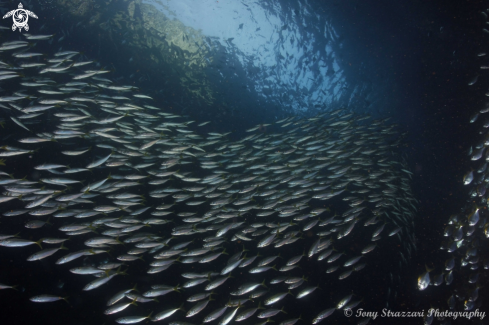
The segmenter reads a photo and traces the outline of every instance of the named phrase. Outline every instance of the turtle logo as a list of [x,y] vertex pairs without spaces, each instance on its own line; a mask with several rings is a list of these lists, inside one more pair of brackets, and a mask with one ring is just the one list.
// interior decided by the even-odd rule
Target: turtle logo
[[28,21],[28,17],[30,16],[37,19],[38,18],[36,14],[35,14],[31,11],[23,9],[23,7],[22,3],[19,3],[18,8],[9,12],[3,16],[3,19],[7,18],[11,16],[13,17],[13,21],[12,30],[15,31],[18,27],[19,33],[23,27],[27,32],[29,29],[29,27],[27,23]]

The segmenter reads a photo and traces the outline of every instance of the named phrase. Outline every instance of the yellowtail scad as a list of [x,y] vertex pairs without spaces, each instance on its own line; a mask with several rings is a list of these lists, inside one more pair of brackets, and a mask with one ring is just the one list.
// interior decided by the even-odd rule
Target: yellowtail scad
[[[18,257],[30,266],[42,260],[56,268],[69,263],[67,271],[78,276],[84,283],[79,289],[82,299],[87,291],[102,290],[110,282],[118,286],[107,303],[95,311],[109,316],[123,312],[126,316],[107,319],[122,324],[134,324],[147,320],[183,323],[190,317],[195,324],[206,322],[227,324],[232,321],[286,318],[283,324],[293,324],[300,320],[315,324],[334,315],[334,309],[356,308],[364,300],[351,289],[330,293],[323,280],[343,285],[353,278],[365,277],[371,265],[384,258],[380,252],[383,246],[397,246],[395,272],[400,272],[416,249],[413,232],[417,201],[412,195],[409,168],[399,149],[404,135],[386,119],[377,120],[341,109],[309,117],[292,116],[248,129],[244,138],[233,142],[228,134],[202,131],[208,121],[196,122],[158,108],[152,97],[130,85],[118,85],[98,76],[109,71],[89,67],[92,61],[82,61],[77,50],[43,54],[48,63],[51,58],[63,59],[54,64],[39,65],[27,61],[41,55],[26,48],[27,42],[0,44],[2,77],[15,91],[0,98],[2,109],[11,117],[4,122],[16,130],[15,138],[1,144],[2,172],[0,183],[4,190],[0,198],[5,225],[13,218],[24,218],[26,227],[0,237],[0,249],[19,249]],[[283,303],[307,302],[308,298],[322,301],[301,316],[290,314]],[[67,298],[48,293],[32,295],[31,302],[55,303]],[[29,156],[46,158],[28,170],[18,171],[14,165],[29,162]],[[50,237],[35,238],[34,228],[49,231]],[[29,41],[49,40],[52,35],[29,35]],[[180,277],[164,277],[170,268],[180,268]],[[165,306],[158,305],[158,298],[172,296]],[[18,72],[15,58],[22,58],[22,76]],[[100,261],[100,255],[109,260],[85,265],[83,261]],[[136,279],[147,279],[137,284],[138,291],[131,289]],[[2,284],[0,289],[16,288],[11,284]],[[52,119],[42,124],[34,122],[48,117]],[[8,51],[26,47],[21,54]],[[39,252],[33,248],[36,244],[43,248]],[[312,269],[321,276],[310,275]],[[38,178],[30,179],[34,171]]]

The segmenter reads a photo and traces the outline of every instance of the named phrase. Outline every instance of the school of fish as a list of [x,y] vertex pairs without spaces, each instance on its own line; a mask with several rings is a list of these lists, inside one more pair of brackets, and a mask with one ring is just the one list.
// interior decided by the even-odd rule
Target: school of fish
[[[157,106],[152,98],[133,86],[117,85],[107,78],[109,70],[90,68],[94,61],[84,60],[78,51],[61,51],[51,54],[35,52],[35,43],[49,39],[54,35],[35,35],[24,33],[25,40],[6,42],[0,45],[0,83],[8,89],[0,99],[4,127],[16,127],[16,133],[0,145],[0,203],[3,226],[15,218],[24,220],[25,228],[11,233],[0,233],[0,250],[19,250],[18,257],[29,263],[49,262],[81,277],[80,291],[104,290],[104,284],[116,282],[120,290],[97,312],[105,313],[108,321],[123,324],[134,324],[148,320],[173,324],[229,323],[244,321],[265,323],[282,316],[280,325],[291,325],[299,321],[316,324],[331,316],[346,321],[341,310],[358,308],[364,298],[349,290],[327,294],[324,279],[337,282],[368,274],[369,264],[382,259],[378,246],[398,245],[399,270],[406,264],[415,250],[414,223],[417,202],[410,187],[411,173],[400,152],[403,136],[388,119],[376,120],[340,109],[312,117],[289,117],[246,130],[247,136],[237,141],[230,140],[227,133],[200,132],[208,122],[196,122]],[[283,308],[284,301],[320,299],[322,308],[294,316]],[[468,220],[460,217],[452,222],[452,233],[468,238],[462,230],[467,222],[474,229],[478,224],[478,209],[474,209]],[[58,303],[69,298],[48,293],[29,296],[30,303]],[[171,267],[181,269],[180,278],[162,277]],[[48,229],[51,236],[31,239],[39,228]],[[29,156],[42,157],[43,164],[29,165]],[[0,289],[11,289],[20,283],[4,283],[0,278]],[[312,268],[321,274],[320,278],[306,276]],[[136,276],[149,278],[145,283],[133,283]],[[16,165],[32,166],[30,170],[16,170]],[[357,324],[367,324],[370,318],[359,319]],[[466,239],[462,245],[474,246]],[[476,258],[470,253],[467,262]]]
[[[446,238],[441,244],[441,248],[446,259],[443,265],[426,266],[426,271],[418,277],[418,290],[426,290],[429,285],[439,286],[444,284],[454,287],[444,306],[430,306],[445,310],[467,312],[476,311],[483,307],[482,302],[479,298],[479,290],[482,286],[482,269],[489,270],[489,260],[485,251],[485,241],[489,236],[489,222],[487,216],[487,189],[489,153],[486,149],[489,144],[487,137],[488,120],[481,120],[489,111],[489,103],[482,97],[480,101],[482,105],[470,118],[469,122],[474,123],[482,137],[477,143],[470,147],[468,154],[472,167],[463,177],[462,182],[468,189],[468,200],[459,213],[450,216],[443,234]],[[483,71],[488,69],[486,52],[479,52],[475,57],[480,63],[480,70],[468,82],[468,86],[472,86],[477,83],[485,82],[483,77],[479,78]],[[489,30],[487,27],[489,10],[479,12],[484,21],[483,34],[489,34]],[[429,325],[433,323],[435,316],[427,314],[424,319],[424,324]],[[450,324],[450,318],[440,319],[440,324]]]

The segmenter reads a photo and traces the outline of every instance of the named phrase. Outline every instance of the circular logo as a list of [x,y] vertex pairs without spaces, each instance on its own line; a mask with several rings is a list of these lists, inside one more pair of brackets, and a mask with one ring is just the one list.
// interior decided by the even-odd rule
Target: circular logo
[[25,10],[21,9],[17,9],[13,15],[13,19],[14,23],[17,27],[22,27],[26,25],[28,20],[28,15]]

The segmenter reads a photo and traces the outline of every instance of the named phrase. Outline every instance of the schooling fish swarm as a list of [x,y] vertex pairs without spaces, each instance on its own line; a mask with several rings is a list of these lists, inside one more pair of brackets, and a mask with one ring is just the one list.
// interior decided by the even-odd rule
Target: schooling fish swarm
[[[486,104],[471,116],[469,122],[482,127],[480,134],[485,135],[483,139],[469,149],[470,160],[475,162],[473,168],[464,175],[462,181],[468,188],[469,199],[467,204],[462,208],[460,213],[451,215],[448,220],[448,224],[444,230],[445,239],[441,245],[441,250],[447,251],[445,264],[433,269],[428,268],[418,279],[418,288],[423,291],[430,285],[439,286],[444,283],[456,288],[446,300],[448,304],[439,309],[452,311],[477,312],[482,305],[479,295],[479,290],[481,286],[481,274],[480,269],[489,269],[489,259],[486,258],[484,240],[489,237],[489,223],[487,219],[487,169],[489,158],[489,153],[486,149],[489,144],[486,130],[489,125],[488,121],[481,122],[480,115],[489,112],[489,103],[481,99]],[[480,72],[489,68],[485,62],[486,52],[479,52],[476,57],[481,61]],[[478,73],[468,81],[468,87],[481,82]],[[436,315],[428,313],[423,322],[428,325],[432,323]],[[482,10],[481,16],[487,25],[488,19],[488,14]],[[441,324],[448,324],[450,318],[439,318]],[[481,31],[487,35],[489,31],[485,26]],[[430,272],[437,272],[431,277]]]
[[[34,263],[45,259],[59,266],[69,263],[69,271],[87,280],[81,291],[102,290],[109,281],[118,283],[120,290],[99,311],[121,324],[166,320],[173,324],[244,321],[267,322],[287,314],[284,324],[291,325],[301,320],[315,324],[333,314],[336,309],[355,309],[363,299],[347,289],[333,296],[325,295],[324,281],[347,281],[368,269],[369,261],[383,260],[382,254],[374,255],[379,241],[386,245],[399,245],[398,258],[400,269],[415,250],[413,230],[416,205],[410,186],[411,173],[403,162],[399,148],[403,141],[393,124],[340,110],[308,118],[290,117],[246,130],[249,135],[238,141],[230,141],[226,134],[208,132],[205,136],[189,128],[195,122],[151,105],[152,97],[141,94],[136,87],[115,85],[111,80],[100,77],[106,70],[81,70],[94,61],[81,61],[79,51],[62,51],[50,57],[30,51],[27,40],[1,44],[0,80],[8,80],[9,95],[0,97],[0,106],[10,115],[2,122],[24,134],[0,147],[3,225],[9,224],[9,218],[24,218],[26,229],[0,235],[1,249],[25,247],[18,256]],[[307,299],[316,295],[323,307],[297,315],[288,315],[282,304],[288,300]],[[34,303],[53,302],[67,298],[47,293],[29,298]],[[29,240],[27,232],[46,227],[52,236]],[[16,166],[30,166],[28,156],[46,157],[44,162],[27,170],[17,171]],[[139,294],[130,284],[130,276],[148,277],[144,283],[138,283]],[[161,277],[170,268],[181,268],[181,278]],[[48,40],[52,35],[24,35],[31,41]],[[323,275],[318,279],[305,277],[312,268]],[[19,173],[38,176],[39,181],[17,178]],[[64,253],[65,249],[83,245],[83,249]],[[11,289],[14,284],[1,284],[0,289]],[[139,303],[149,303],[142,313]],[[54,119],[55,129],[48,129]]]

